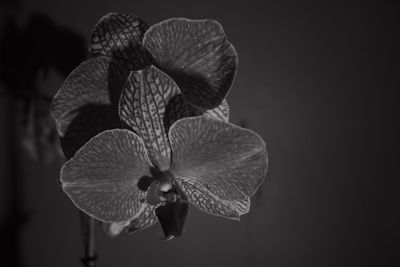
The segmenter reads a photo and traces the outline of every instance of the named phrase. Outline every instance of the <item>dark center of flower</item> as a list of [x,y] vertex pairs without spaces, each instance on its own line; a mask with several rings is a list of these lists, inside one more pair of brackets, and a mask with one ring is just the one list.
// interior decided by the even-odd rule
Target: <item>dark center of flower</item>
[[177,183],[173,174],[168,171],[161,171],[155,168],[150,169],[151,176],[144,176],[139,180],[138,185],[139,189],[147,192],[146,202],[151,205],[157,206],[155,213],[164,233],[164,239],[168,240],[181,235],[183,231],[184,224],[188,211],[188,207],[187,198]]
[[147,202],[152,205],[172,203],[177,201],[179,199],[184,199],[184,198],[174,180],[173,174],[167,170],[163,172],[158,172],[153,178],[153,180],[147,190]]

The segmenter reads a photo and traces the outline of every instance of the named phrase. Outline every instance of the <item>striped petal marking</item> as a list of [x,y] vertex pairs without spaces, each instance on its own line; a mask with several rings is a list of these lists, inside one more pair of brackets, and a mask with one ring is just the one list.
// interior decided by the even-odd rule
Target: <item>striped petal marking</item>
[[146,206],[142,213],[136,218],[132,220],[126,228],[126,232],[129,234],[132,234],[145,229],[157,223],[158,221],[155,213],[155,209],[160,205],[146,205]]
[[202,184],[205,189],[222,199],[231,201],[242,200],[247,197],[251,197],[256,191],[262,182],[265,176],[267,168],[267,154],[264,142],[260,136],[250,130],[239,127],[229,123],[204,117],[194,117],[192,118],[185,118],[178,121],[170,128],[169,135],[173,156],[173,163],[170,171],[177,177],[182,177],[188,180],[192,180],[198,185]]
[[190,117],[195,116],[204,116],[210,118],[216,119],[228,122],[230,113],[229,107],[227,102],[228,101],[224,99],[221,104],[217,107],[212,109],[204,110],[199,109],[189,105],[187,105],[189,114]]
[[89,52],[91,57],[104,56],[110,57],[119,62],[131,70],[138,70],[148,65],[146,54],[142,48],[142,39],[145,32],[148,28],[147,24],[135,15],[129,14],[109,13],[101,18],[94,27],[90,39]]
[[60,181],[63,189],[77,207],[89,215],[103,222],[110,223],[123,223],[134,219],[142,213],[145,208],[145,203],[146,193],[139,188],[137,184],[142,177],[146,177],[150,175],[150,169],[152,166],[148,157],[146,148],[139,136],[129,130],[117,129],[105,131],[94,137],[81,148],[77,152],[70,160],[66,162],[62,168]]
[[207,110],[219,106],[224,99],[231,87],[235,76],[238,61],[237,54],[232,44],[227,41],[222,27],[216,20],[191,20],[183,18],[173,18],[161,22],[150,27],[144,36],[143,43],[143,47],[151,54],[154,64],[173,78],[181,90],[186,101],[190,104],[198,108]]
[[136,132],[142,137],[149,152],[149,155],[153,163],[162,171],[168,170],[170,166],[171,156],[171,151],[168,139],[166,133],[166,127],[181,117],[184,117],[187,113],[185,103],[181,101],[181,94],[179,89],[173,80],[166,74],[154,67],[153,65],[145,69],[131,73],[127,81],[120,100],[119,110],[120,118]]
[[65,154],[67,158],[72,157],[79,148],[91,138],[104,130],[118,128],[120,127],[120,121],[118,115],[118,103],[119,97],[128,74],[121,65],[106,57],[97,57],[86,61],[80,64],[67,78],[53,99],[51,106],[51,114],[55,120],[58,132],[61,138],[61,142]]
[[137,232],[145,229],[157,223],[158,222],[157,218],[155,214],[155,210],[158,206],[149,205],[145,205],[145,207],[141,213],[135,218],[129,221],[124,222],[120,223],[121,222],[113,223],[103,223],[103,228],[107,235],[111,237],[115,237],[125,230],[129,234],[133,234]]
[[197,182],[193,180],[182,178],[177,177],[177,182],[187,198],[187,200],[200,210],[209,214],[224,217],[229,219],[238,220],[241,215],[248,213],[250,206],[250,198],[246,197],[242,200],[234,201],[230,201],[224,200],[218,197],[206,189],[203,184]]

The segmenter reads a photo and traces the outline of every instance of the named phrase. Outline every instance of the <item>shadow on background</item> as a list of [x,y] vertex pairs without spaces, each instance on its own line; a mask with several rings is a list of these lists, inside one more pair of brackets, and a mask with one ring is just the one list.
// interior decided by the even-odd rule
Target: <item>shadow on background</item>
[[[21,143],[21,137],[25,134],[20,132],[28,129],[32,124],[35,130],[30,141],[38,150],[42,149],[38,140],[43,138],[56,148],[57,143],[52,132],[47,136],[43,137],[44,133],[37,124],[50,115],[48,110],[52,95],[46,95],[40,87],[39,79],[46,80],[49,72],[54,71],[64,77],[85,58],[86,54],[85,40],[78,34],[68,28],[57,26],[46,15],[39,13],[28,14],[27,24],[21,27],[18,24],[18,14],[23,5],[22,1],[9,1],[3,0],[1,4],[2,10],[1,14],[2,18],[0,26],[0,81],[2,85],[1,98],[8,98],[7,123],[4,132],[7,142],[6,146],[7,156],[7,173],[2,173],[2,183],[7,187],[2,189],[6,196],[5,200],[7,212],[0,224],[2,262],[16,267],[25,266],[24,258],[21,253],[21,235],[23,228],[35,214],[25,208],[25,201],[26,185],[23,172]],[[41,108],[44,112],[38,113]]]

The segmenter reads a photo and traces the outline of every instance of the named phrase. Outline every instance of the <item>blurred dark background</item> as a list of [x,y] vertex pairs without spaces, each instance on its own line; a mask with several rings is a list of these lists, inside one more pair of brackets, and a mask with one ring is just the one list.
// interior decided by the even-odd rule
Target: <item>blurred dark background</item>
[[[400,266],[399,169],[398,113],[399,67],[399,10],[397,1],[324,1],[189,1],[115,0],[111,1],[77,0],[62,1],[30,0],[9,1],[1,0],[0,33],[3,37],[7,31],[25,33],[7,51],[0,62],[2,70],[12,79],[2,77],[0,84],[0,237],[3,264],[10,255],[7,249],[16,244],[20,253],[13,261],[0,266],[80,266],[79,259],[83,253],[77,210],[59,187],[58,176],[62,160],[45,161],[32,159],[25,146],[11,146],[22,142],[25,127],[14,132],[17,117],[14,105],[30,106],[23,101],[15,101],[15,92],[32,84],[40,97],[51,97],[61,85],[65,74],[72,70],[85,56],[88,38],[92,28],[99,18],[109,12],[132,12],[151,24],[170,17],[211,18],[219,20],[239,54],[239,67],[234,86],[228,98],[231,109],[231,122],[243,124],[261,134],[266,141],[270,160],[269,172],[260,192],[253,198],[251,212],[243,217],[240,223],[210,216],[190,208],[184,236],[166,243],[159,240],[159,224],[133,235],[122,235],[111,240],[97,227],[98,266],[343,266]],[[0,43],[2,50],[10,44],[10,35]],[[39,18],[39,24],[32,23],[32,18]],[[15,184],[15,174],[22,181]]]

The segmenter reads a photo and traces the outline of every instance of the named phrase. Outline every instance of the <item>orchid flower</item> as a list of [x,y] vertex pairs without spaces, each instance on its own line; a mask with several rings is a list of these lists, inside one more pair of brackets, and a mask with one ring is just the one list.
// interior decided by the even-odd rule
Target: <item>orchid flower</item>
[[[166,113],[171,99],[180,94],[180,87],[166,74],[153,65],[142,70],[130,73],[119,101],[119,113],[122,120],[132,129],[116,129],[103,131],[84,144],[70,160],[66,162],[61,171],[61,182],[63,189],[77,207],[96,219],[110,224],[110,232],[117,235],[126,225],[131,232],[146,228],[163,218],[163,209],[172,216],[183,211],[185,217],[187,212],[186,200],[202,211],[211,214],[236,219],[249,211],[250,198],[256,191],[264,179],[267,167],[267,155],[264,140],[254,132],[221,120],[216,120],[205,116],[187,117],[173,121],[177,116]],[[172,226],[165,238],[181,235],[181,226]],[[182,106],[174,106],[172,112],[180,114]],[[163,228],[170,226],[164,223]],[[164,124],[171,125],[168,129]]]
[[63,150],[67,158],[72,157],[78,149],[95,135],[107,129],[125,128],[118,118],[118,102],[122,88],[130,72],[154,65],[173,79],[181,90],[181,94],[174,99],[175,105],[186,106],[183,116],[191,116],[204,114],[219,119],[228,120],[229,110],[225,97],[230,89],[234,78],[237,66],[237,55],[235,49],[226,39],[222,26],[214,20],[191,20],[183,18],[174,18],[163,21],[150,27],[143,21],[132,14],[108,13],[95,26],[90,39],[89,52],[91,58],[80,65],[70,74],[54,98],[52,106],[52,115],[56,122]]
[[63,189],[77,207],[91,216],[104,223],[109,234],[116,235],[126,228],[128,232],[135,232],[148,227],[159,221],[167,239],[181,234],[188,208],[187,202],[210,214],[236,219],[249,211],[251,197],[260,185],[265,175],[267,166],[267,156],[264,142],[256,133],[228,123],[229,108],[225,98],[233,82],[237,65],[237,54],[232,45],[227,41],[221,25],[213,20],[168,19],[150,27],[134,15],[110,13],[102,18],[96,25],[92,33],[89,49],[91,58],[80,65],[70,74],[54,98],[52,105],[52,115],[56,122],[64,153],[68,159],[61,171],[61,182]]

